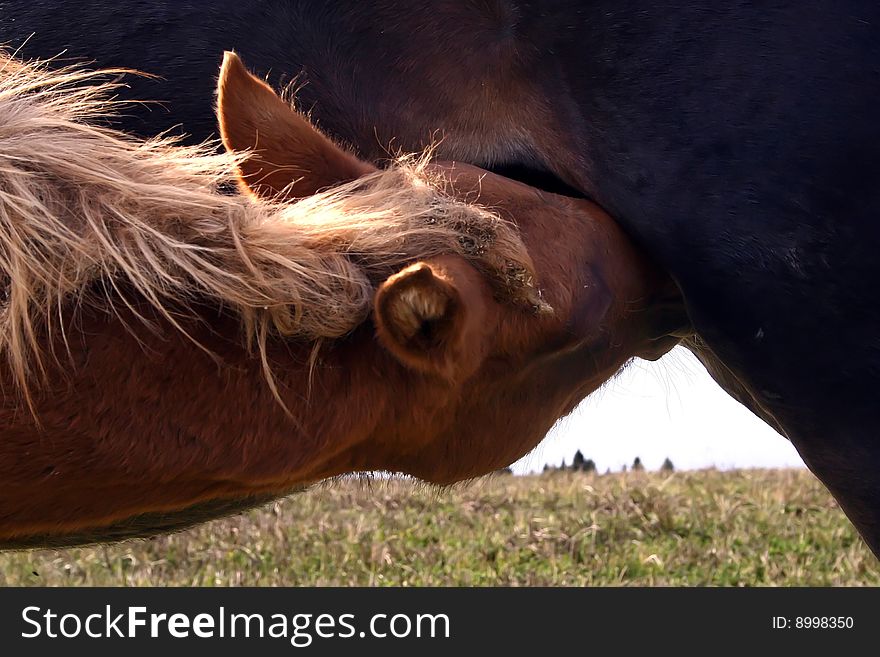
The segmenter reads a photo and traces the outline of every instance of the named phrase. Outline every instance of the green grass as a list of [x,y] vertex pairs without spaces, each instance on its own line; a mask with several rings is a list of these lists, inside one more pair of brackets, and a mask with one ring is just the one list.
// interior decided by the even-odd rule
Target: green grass
[[177,535],[86,549],[0,553],[0,585],[399,585],[880,585],[880,566],[826,491],[808,472],[795,470],[718,472],[709,470],[669,474],[635,472],[605,475],[557,473],[525,477],[500,475],[441,492],[409,481],[337,481],[248,514],[207,524]]

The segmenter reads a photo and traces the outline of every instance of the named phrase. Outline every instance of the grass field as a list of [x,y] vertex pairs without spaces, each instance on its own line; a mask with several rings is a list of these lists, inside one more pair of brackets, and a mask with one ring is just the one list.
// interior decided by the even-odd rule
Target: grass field
[[807,472],[798,470],[706,472],[593,474],[559,472],[525,477],[499,475],[441,492],[409,481],[338,481],[242,516],[218,521],[176,535],[97,548],[0,554],[0,585],[723,585],[880,585],[880,567],[824,488]]

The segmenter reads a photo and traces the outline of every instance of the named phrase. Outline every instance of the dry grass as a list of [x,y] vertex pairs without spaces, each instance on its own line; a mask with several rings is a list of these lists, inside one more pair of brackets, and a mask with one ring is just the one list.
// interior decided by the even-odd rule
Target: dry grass
[[0,585],[717,585],[880,585],[880,567],[829,495],[809,473],[795,470],[715,472],[711,470],[671,474],[634,472],[599,476],[576,473],[555,473],[526,477],[498,476],[440,492],[409,481],[339,481],[239,517],[214,522],[174,536],[87,549],[0,554]]

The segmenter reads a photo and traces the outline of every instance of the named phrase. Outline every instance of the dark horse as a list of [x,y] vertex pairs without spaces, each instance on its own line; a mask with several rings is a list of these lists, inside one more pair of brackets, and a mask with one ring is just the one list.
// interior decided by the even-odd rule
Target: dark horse
[[0,41],[17,46],[34,33],[21,52],[26,56],[83,56],[105,65],[134,67],[165,78],[132,82],[131,97],[163,99],[165,105],[133,107],[125,127],[149,133],[176,125],[199,140],[216,130],[206,103],[223,49],[236,49],[248,64],[276,85],[292,81],[298,103],[327,131],[368,159],[386,158],[388,150],[419,148],[441,137],[439,153],[598,200],[677,282],[685,298],[695,333],[685,339],[725,389],[790,438],[810,468],[830,489],[876,554],[880,554],[880,405],[875,397],[880,371],[880,129],[880,5],[872,0],[769,0],[760,3],[638,0],[503,0],[334,2],[303,0],[175,2],[126,0],[59,3],[46,0],[0,1]]

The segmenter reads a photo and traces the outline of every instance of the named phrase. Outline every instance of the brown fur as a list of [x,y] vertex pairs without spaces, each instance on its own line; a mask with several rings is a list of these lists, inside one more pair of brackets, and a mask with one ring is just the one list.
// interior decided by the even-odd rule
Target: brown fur
[[[73,70],[54,72],[36,65],[24,66],[0,59],[0,279],[5,281],[7,301],[0,314],[0,348],[25,394],[33,374],[46,375],[37,341],[40,330],[52,331],[62,306],[74,298],[82,304],[129,304],[129,295],[119,288],[121,281],[179,329],[186,317],[198,317],[202,311],[189,305],[207,302],[228,307],[241,318],[245,342],[258,347],[272,383],[264,348],[269,334],[309,339],[341,337],[359,325],[370,311],[375,285],[415,257],[452,252],[470,257],[495,280],[500,293],[538,304],[530,277],[520,284],[508,276],[511,265],[529,273],[531,264],[515,229],[481,207],[452,200],[425,174],[424,162],[414,160],[381,172],[365,164],[353,169],[337,155],[337,150],[296,115],[274,111],[285,123],[276,148],[304,154],[303,169],[324,161],[310,176],[324,176],[335,189],[299,202],[282,205],[219,193],[218,185],[235,179],[237,157],[214,155],[206,148],[183,148],[162,140],[139,142],[90,124],[92,119],[113,109],[107,98],[115,85],[93,81],[97,74]],[[261,99],[281,103],[267,88]],[[254,189],[265,194],[270,189],[261,184]],[[259,101],[251,92],[249,106]],[[241,163],[249,171],[253,159]]]
[[[666,305],[674,288],[629,242],[608,216],[588,201],[554,196],[466,165],[439,163],[367,176],[288,207],[245,198],[213,199],[215,174],[190,173],[204,188],[196,203],[186,202],[194,187],[149,168],[147,180],[117,179],[119,192],[143,212],[171,197],[188,210],[165,222],[166,215],[129,214],[163,249],[143,248],[144,240],[116,238],[116,222],[85,232],[81,215],[55,203],[45,217],[54,230],[24,241],[12,272],[52,272],[52,278],[29,274],[17,313],[5,327],[31,325],[34,350],[68,354],[63,366],[48,363],[43,383],[32,392],[32,417],[12,394],[21,374],[9,345],[1,352],[0,383],[7,392],[0,408],[0,540],[15,544],[112,535],[131,518],[158,518],[156,530],[186,522],[168,520],[196,508],[224,508],[222,500],[258,499],[342,473],[363,470],[396,470],[442,484],[494,471],[531,450],[556,421],[636,354],[655,355],[672,346]],[[234,288],[248,291],[266,278],[295,287],[301,295],[278,300],[277,313],[292,306],[294,328],[311,312],[316,326],[338,326],[331,302],[340,293],[324,279],[342,270],[372,294],[372,277],[382,272],[372,319],[356,304],[345,335],[320,327],[328,339],[315,357],[314,340],[277,322],[261,332],[263,363],[240,341],[242,318],[259,303],[231,304],[212,286],[200,285],[203,269],[227,277],[188,259],[191,250],[208,262],[234,242],[221,268],[234,267]],[[294,110],[272,101],[259,106],[233,102],[234,97],[257,98],[255,77],[222,78],[221,125],[234,126],[240,112],[265,112],[266,120],[299,132],[282,143],[335,149],[305,122],[284,116]],[[125,254],[93,275],[52,256],[59,244],[91,249],[106,236],[115,237],[106,253]],[[255,190],[257,196],[284,190],[316,156],[261,142],[289,178]],[[226,212],[204,237],[201,211],[206,194],[223,208],[244,208],[260,217],[235,223]],[[301,280],[301,261],[291,268],[287,241],[316,252]],[[508,303],[510,289],[534,290],[533,270],[545,295],[526,304]],[[351,175],[343,161],[340,170],[325,170],[312,185],[332,185]],[[203,155],[148,143],[170,161]],[[83,134],[126,143],[128,156],[134,158],[131,142],[82,125]],[[442,240],[409,242],[409,233],[430,234],[435,230]],[[509,259],[520,236],[530,254]],[[253,243],[261,244],[264,257],[243,259]],[[263,380],[266,366],[274,373],[275,392]],[[76,303],[86,292],[102,303]],[[305,297],[311,284],[319,286],[320,297]],[[79,180],[52,179],[64,189]],[[389,197],[405,214],[389,213]],[[320,230],[329,221],[335,240]],[[61,173],[84,173],[65,164]],[[329,274],[323,261],[339,263]],[[108,277],[114,285],[93,287]],[[323,161],[340,163],[332,152]],[[267,223],[271,237],[260,239]]]
[[[222,64],[218,89],[218,106],[225,108],[225,113],[219,116],[223,143],[229,151],[250,151],[250,156],[241,162],[242,189],[264,197],[283,196],[288,199],[306,197],[317,193],[327,186],[347,182],[376,171],[375,167],[332,145],[315,129],[304,129],[310,126],[305,117],[295,112],[286,111],[286,104],[268,85],[253,78],[238,57],[227,53]],[[291,151],[300,154],[302,158],[295,166],[281,163],[286,162]],[[234,121],[226,120],[226,116],[236,116]]]

